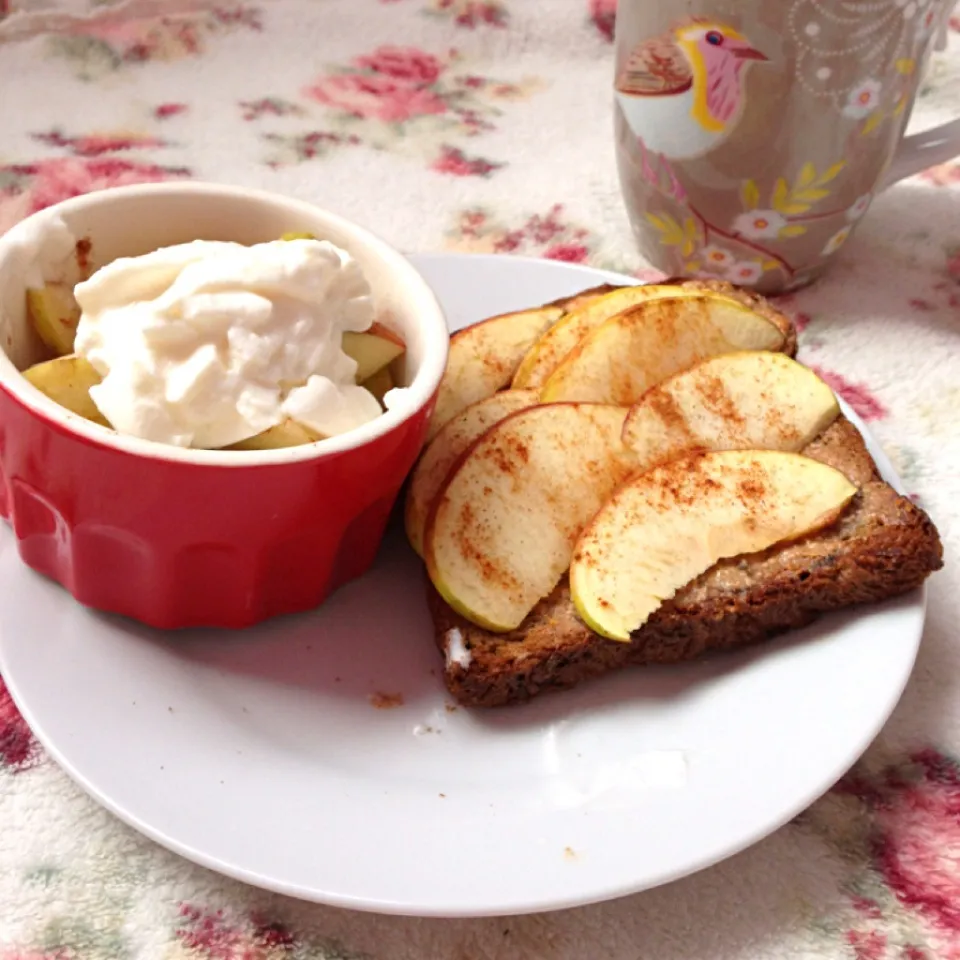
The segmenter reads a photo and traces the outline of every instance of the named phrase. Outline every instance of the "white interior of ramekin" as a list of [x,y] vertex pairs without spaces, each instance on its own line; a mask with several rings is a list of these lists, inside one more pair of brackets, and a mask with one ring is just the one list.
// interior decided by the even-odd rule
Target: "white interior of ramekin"
[[[0,384],[28,407],[91,441],[139,456],[218,466],[242,466],[276,464],[312,459],[359,447],[385,434],[422,408],[436,391],[447,362],[448,333],[444,315],[429,285],[399,252],[363,228],[305,202],[260,191],[214,184],[178,182],[128,186],[87,194],[50,207],[17,224],[0,239]],[[398,331],[406,341],[407,391],[401,406],[352,431],[311,444],[269,451],[228,451],[184,449],[112,432],[65,410],[24,379],[18,370],[43,358],[42,349],[26,317],[25,292],[29,276],[37,276],[36,241],[61,221],[77,239],[91,237],[92,259],[97,267],[120,256],[138,255],[165,246],[195,239],[230,240],[248,244],[276,239],[287,231],[305,231],[343,247],[358,261],[372,288],[377,319]]]

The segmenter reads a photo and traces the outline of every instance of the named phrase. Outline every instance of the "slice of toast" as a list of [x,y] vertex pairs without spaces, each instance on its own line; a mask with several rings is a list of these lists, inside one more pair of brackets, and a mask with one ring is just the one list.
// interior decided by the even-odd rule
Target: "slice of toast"
[[630,665],[676,662],[693,659],[707,652],[747,645],[807,624],[825,612],[886,599],[911,590],[942,565],[942,548],[938,533],[926,513],[882,480],[858,430],[841,416],[802,452],[840,470],[862,488],[835,524],[811,536],[752,555],[722,561],[677,593],[625,644],[596,635],[577,617],[566,579],[536,607],[516,631],[495,635],[455,614],[428,582],[428,598],[438,645],[445,658],[444,682],[456,700],[467,707],[492,707],[522,702],[546,691],[567,688],[589,678]]

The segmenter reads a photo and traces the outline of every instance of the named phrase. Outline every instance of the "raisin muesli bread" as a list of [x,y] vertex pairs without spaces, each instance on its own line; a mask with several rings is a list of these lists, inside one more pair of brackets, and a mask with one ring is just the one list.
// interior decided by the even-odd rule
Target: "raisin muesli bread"
[[674,662],[694,659],[707,652],[751,644],[808,624],[822,613],[890,598],[915,588],[942,565],[942,548],[938,533],[926,513],[882,480],[858,430],[842,416],[801,452],[838,469],[861,489],[834,524],[808,537],[756,554],[720,562],[677,593],[626,643],[608,640],[591,631],[576,614],[566,578],[535,608],[517,630],[504,634],[492,634],[455,613],[427,582],[428,596],[438,646],[445,658],[444,681],[455,699],[465,706],[492,707],[525,701],[542,692],[570,687],[585,679],[630,665]]
[[[444,675],[448,689],[461,704],[485,708],[523,702],[542,692],[570,687],[589,678],[630,665],[677,662],[694,659],[709,651],[748,645],[805,625],[826,612],[887,599],[914,589],[942,565],[942,545],[934,525],[922,510],[883,481],[858,430],[841,415],[801,452],[842,471],[860,490],[835,523],[803,539],[777,545],[762,553],[721,561],[665,602],[627,644],[609,640],[591,631],[576,613],[566,576],[514,631],[503,634],[489,632],[454,612],[425,577],[437,644],[445,660]],[[736,299],[775,324],[785,336],[781,352],[795,357],[798,339],[793,323],[763,297],[723,281],[669,278],[660,283],[710,291]],[[557,303],[569,310],[579,300],[608,290],[602,286]]]

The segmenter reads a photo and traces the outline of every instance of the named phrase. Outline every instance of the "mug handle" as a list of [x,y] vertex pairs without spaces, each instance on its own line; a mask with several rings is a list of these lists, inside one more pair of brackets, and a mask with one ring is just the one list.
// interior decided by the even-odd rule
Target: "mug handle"
[[960,118],[932,128],[903,138],[889,167],[881,182],[879,190],[884,190],[900,180],[918,173],[928,168],[952,159],[960,155]]
[[[890,165],[879,185],[878,193],[900,180],[918,173],[933,166],[946,162],[960,155],[960,118],[902,139]],[[946,50],[950,18],[959,0],[945,0],[934,35],[933,49],[939,51]]]

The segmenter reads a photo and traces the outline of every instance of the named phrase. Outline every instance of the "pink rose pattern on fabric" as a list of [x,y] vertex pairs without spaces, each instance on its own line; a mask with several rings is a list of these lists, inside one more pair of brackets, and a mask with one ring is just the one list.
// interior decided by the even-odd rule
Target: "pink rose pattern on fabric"
[[222,910],[213,911],[193,904],[181,904],[175,934],[176,940],[198,960],[278,960],[282,957],[309,956],[327,956],[326,944],[318,943],[295,933],[282,924],[255,914],[243,915],[228,915]]
[[64,157],[0,167],[0,234],[25,216],[65,199],[104,188],[187,177],[191,171],[182,167],[170,167],[109,157],[102,157],[95,159]]
[[522,99],[528,91],[518,85],[499,83],[491,79],[453,72],[453,58],[442,58],[418,49],[384,46],[355,59],[351,67],[338,70],[321,77],[303,90],[307,97],[361,119],[377,119],[386,122],[401,122],[424,116],[450,114],[452,120],[459,121],[465,134],[474,135],[493,126],[488,117],[499,114],[499,109],[483,103],[480,98],[484,93],[494,100]]
[[160,104],[154,108],[153,114],[155,119],[159,121],[166,120],[178,116],[187,112],[189,108],[187,104],[178,102],[167,102]]
[[376,119],[386,122],[400,122],[409,120],[415,117],[446,113],[447,105],[424,85],[396,79],[390,76],[377,73],[367,74],[357,74],[349,73],[323,78],[305,90],[306,94],[321,103],[339,108],[349,114],[359,118]]
[[655,281],[664,277],[660,271],[644,268],[639,269],[609,257],[604,252],[601,238],[586,228],[568,219],[562,204],[555,204],[544,213],[530,215],[513,226],[486,208],[477,207],[460,211],[447,235],[447,248],[456,251],[483,253],[511,253],[536,256],[577,264],[587,264],[635,276],[638,280]]
[[382,47],[370,55],[364,55],[356,58],[355,62],[358,67],[369,70],[376,74],[417,85],[432,85],[438,80],[444,68],[444,64],[436,57],[428,53],[412,48]]
[[920,174],[921,179],[936,186],[948,186],[954,184],[960,183],[960,163],[952,161],[932,167]]
[[850,380],[839,374],[810,363],[809,365],[834,391],[838,395],[847,402],[860,417],[866,421],[873,421],[882,419],[887,416],[887,411],[883,404],[864,385]]
[[180,12],[139,18],[119,19],[112,15],[108,7],[88,17],[72,17],[48,38],[50,50],[72,64],[78,76],[87,80],[153,61],[173,61],[201,56],[212,39],[235,30],[262,31],[262,18],[258,8],[247,4],[226,2],[198,12]]
[[266,97],[258,99],[237,102],[241,109],[243,120],[252,121],[265,117],[301,116],[306,112],[300,105],[278,97]]
[[432,89],[446,66],[439,59],[425,52],[410,48],[382,47],[370,54],[357,57],[354,62],[359,72],[336,73],[322,78],[304,90],[305,95],[325,105],[336,107],[355,117],[393,122],[402,122],[416,117],[446,113],[447,105]]
[[956,249],[952,249],[947,252],[946,268],[946,272],[948,276],[956,285],[960,285],[960,246]]
[[535,77],[514,83],[474,74],[460,68],[458,52],[433,53],[417,48],[385,45],[353,58],[349,64],[333,66],[303,87],[301,94],[311,106],[310,111],[281,98],[269,97],[259,101],[241,101],[244,120],[319,112],[324,122],[297,133],[266,132],[261,136],[275,148],[266,161],[273,168],[322,157],[333,148],[354,145],[400,151],[412,149],[429,154],[429,167],[440,174],[488,176],[504,164],[495,159],[468,153],[454,140],[471,139],[496,128],[496,122],[509,104],[527,99],[541,88]]
[[487,177],[504,165],[489,161],[481,157],[469,157],[460,149],[448,146],[443,146],[440,154],[431,165],[431,169],[438,172],[460,177],[471,176]]
[[169,146],[168,142],[158,137],[139,134],[95,134],[71,136],[65,134],[58,128],[45,133],[36,133],[32,135],[34,140],[52,147],[65,148],[74,155],[84,157],[96,157],[112,153],[127,152],[133,150],[158,148]]
[[[472,30],[482,27],[490,27],[503,28],[507,26],[509,17],[509,9],[504,0],[430,0],[430,2],[420,8],[425,15],[450,19],[455,26]],[[391,4],[401,2],[401,0],[379,0],[384,4]]]
[[916,783],[904,785],[892,803],[878,810],[877,820],[880,831],[877,853],[879,867],[888,884],[902,902],[922,912],[940,927],[960,934],[960,878],[956,873],[960,851],[960,772],[944,758],[928,753],[917,758],[923,769],[923,779]]
[[589,18],[603,39],[609,42],[613,42],[614,37],[617,0],[588,0],[589,8]]
[[[836,785],[830,803],[843,805],[844,813],[830,822],[846,824],[846,833],[833,838],[845,848],[853,869],[846,884],[854,918],[843,935],[856,957],[872,960],[960,959],[960,765],[956,759],[929,748],[872,774],[855,768]],[[809,819],[815,823],[822,806],[810,810]]]
[[28,727],[16,707],[1,677],[0,678],[0,772],[6,770],[16,772],[26,769],[40,758],[40,749]]

